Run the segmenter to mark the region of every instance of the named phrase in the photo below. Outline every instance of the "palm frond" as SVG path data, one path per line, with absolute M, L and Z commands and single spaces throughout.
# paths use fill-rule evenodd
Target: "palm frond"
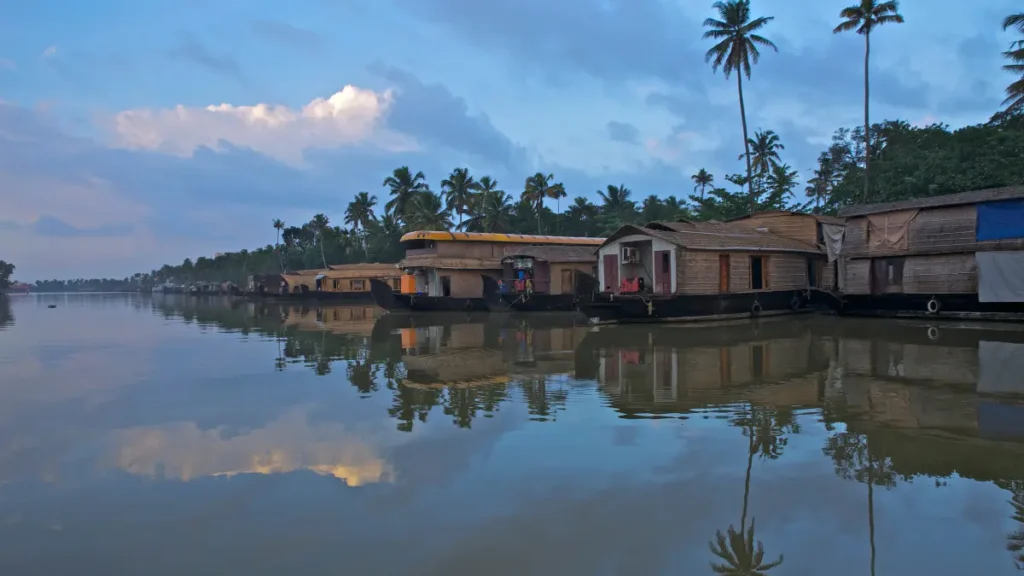
M 876 25 L 886 24 L 893 23 L 904 23 L 904 18 L 898 14 L 893 15 L 882 15 L 876 18 Z
M 1003 23 L 1003 29 L 1007 30 L 1013 27 L 1017 27 L 1024 34 L 1024 13 L 1007 16 Z
M 833 29 L 833 33 L 840 33 L 850 31 L 855 29 L 860 26 L 860 20 L 846 20 L 838 25 Z

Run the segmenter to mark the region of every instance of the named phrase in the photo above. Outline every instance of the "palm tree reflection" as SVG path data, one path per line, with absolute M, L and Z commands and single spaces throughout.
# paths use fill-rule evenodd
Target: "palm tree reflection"
M 773 561 L 765 562 L 765 553 L 762 542 L 755 538 L 755 519 L 751 518 L 750 526 L 746 526 L 753 459 L 756 454 L 763 459 L 776 459 L 780 457 L 788 441 L 784 434 L 800 432 L 791 410 L 781 410 L 770 407 L 748 404 L 747 411 L 734 420 L 733 424 L 742 427 L 748 440 L 747 461 L 745 476 L 743 502 L 739 529 L 730 524 L 725 532 L 718 530 L 714 541 L 708 543 L 710 550 L 722 563 L 711 562 L 712 571 L 717 574 L 758 576 L 764 574 L 769 570 L 783 564 L 783 554 Z
M 1007 535 L 1007 548 L 1013 555 L 1014 564 L 1018 570 L 1024 570 L 1024 482 L 1014 481 L 1010 488 L 1014 493 L 1010 502 L 1014 510 L 1013 520 L 1020 524 L 1021 527 Z

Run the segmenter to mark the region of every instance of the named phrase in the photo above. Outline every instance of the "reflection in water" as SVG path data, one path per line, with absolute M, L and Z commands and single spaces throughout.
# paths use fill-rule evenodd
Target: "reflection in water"
M 3 330 L 13 325 L 15 319 L 11 307 L 10 297 L 0 292 L 0 330 Z
M 823 560 L 842 558 L 830 571 L 837 574 L 965 573 L 1006 574 L 1024 566 L 1024 329 L 1013 327 L 795 317 L 709 326 L 588 326 L 566 315 L 462 314 L 391 316 L 365 306 L 296 306 L 182 297 L 63 299 L 57 315 L 31 297 L 0 308 L 0 318 L 18 316 L 0 335 L 0 572 L 67 573 L 71 566 L 93 573 L 269 573 L 326 571 L 342 563 L 354 573 L 380 573 L 699 573 L 742 574 L 818 573 Z

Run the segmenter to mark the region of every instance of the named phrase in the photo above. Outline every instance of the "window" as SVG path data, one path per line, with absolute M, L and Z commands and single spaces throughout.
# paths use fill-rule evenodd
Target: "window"
M 765 378 L 766 365 L 765 350 L 763 345 L 753 345 L 751 349 L 751 366 L 753 378 L 759 380 Z
M 332 286 L 333 290 L 338 291 L 340 288 L 340 281 L 336 279 L 332 281 Z
M 762 256 L 750 256 L 750 286 L 752 290 L 762 290 L 768 288 L 767 265 L 767 258 Z
M 350 290 L 355 291 L 364 291 L 364 280 L 359 279 L 357 280 L 350 280 Z
M 389 282 L 390 285 L 393 290 L 400 290 L 401 288 L 401 279 L 399 278 L 392 278 Z

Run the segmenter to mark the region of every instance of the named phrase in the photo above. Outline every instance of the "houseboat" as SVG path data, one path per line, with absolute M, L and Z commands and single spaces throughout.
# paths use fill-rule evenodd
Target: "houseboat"
M 503 275 L 502 259 L 507 255 L 527 247 L 548 246 L 577 246 L 597 248 L 604 239 L 569 237 L 508 234 L 431 231 L 419 231 L 406 234 L 400 239 L 406 250 L 406 256 L 398 265 L 403 272 L 399 291 L 395 292 L 392 286 L 382 281 L 371 280 L 374 302 L 388 311 L 490 311 L 484 277 L 491 279 L 496 285 Z
M 390 290 L 399 289 L 400 271 L 394 264 L 368 263 L 364 264 L 333 265 L 325 269 L 304 270 L 280 274 L 250 275 L 248 293 L 258 298 L 272 298 L 284 300 L 301 300 L 357 303 L 362 302 L 372 302 L 370 281 L 379 281 Z
M 598 270 L 602 290 L 591 301 L 583 303 L 582 310 L 592 319 L 602 322 L 709 320 L 780 314 L 807 310 L 812 288 L 821 284 L 827 258 L 823 248 L 813 243 L 757 229 L 748 222 L 655 222 L 642 226 L 628 225 L 621 228 L 599 247 Z
M 880 316 L 1024 320 L 1024 187 L 1007 187 L 888 203 L 848 207 L 839 213 L 846 219 L 845 239 L 842 244 L 840 286 L 843 302 L 842 313 Z
M 579 310 L 582 300 L 591 298 L 598 291 L 597 275 L 597 252 L 595 246 L 527 246 L 510 251 L 501 259 L 502 275 L 500 284 L 487 275 L 483 277 L 485 294 L 489 295 L 490 309 L 511 309 L 524 312 Z

